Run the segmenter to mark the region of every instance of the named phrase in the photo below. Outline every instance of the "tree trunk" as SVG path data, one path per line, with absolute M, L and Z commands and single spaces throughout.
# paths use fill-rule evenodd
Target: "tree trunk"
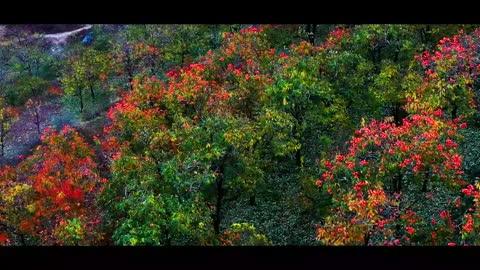
M 458 118 L 457 117 L 458 109 L 456 105 L 453 105 L 452 114 L 452 119 Z
M 95 100 L 95 95 L 94 90 L 92 85 L 89 86 L 89 87 L 92 99 L 93 100 Z
M 306 29 L 306 30 L 308 37 L 308 41 L 313 45 L 315 45 L 315 38 L 316 24 L 307 24 Z
M 430 172 L 427 172 L 424 177 L 423 183 L 422 186 L 422 192 L 424 192 L 424 193 L 428 191 L 427 188 L 428 180 L 430 176 Z
M 402 189 L 402 177 L 400 176 L 398 177 L 397 188 L 397 192 L 400 192 Z
M 218 43 L 219 38 L 218 37 L 219 30 L 219 26 L 218 24 L 214 24 L 212 27 L 212 37 L 211 42 L 212 48 L 217 48 L 219 41 Z
M 0 137 L 1 152 L 1 156 L 4 157 L 4 140 L 5 134 L 4 123 L 2 122 L 0 126 L 1 130 L 0 131 L 1 132 Z
M 22 245 L 22 246 L 26 246 L 26 244 L 25 237 L 23 233 L 21 233 L 19 234 L 20 238 L 20 241 Z
M 217 195 L 216 205 L 214 223 L 214 230 L 217 235 L 219 234 L 220 230 L 221 213 L 222 201 L 224 195 L 223 190 L 223 186 L 224 178 L 222 173 L 219 179 L 218 179 L 216 183 Z
M 400 125 L 401 125 L 403 119 L 402 118 L 400 114 L 401 114 L 400 110 L 401 110 L 400 106 L 397 102 L 394 106 L 394 121 L 397 126 Z
M 420 39 L 422 44 L 426 44 L 426 31 L 425 27 L 422 27 L 420 33 Z
M 216 184 L 216 194 L 217 192 L 216 201 L 216 205 L 214 217 L 213 223 L 214 221 L 214 230 L 217 235 L 220 233 L 220 225 L 222 217 L 221 212 L 222 207 L 223 199 L 225 196 L 224 184 L 225 180 L 224 172 L 226 163 L 229 157 L 229 151 L 227 151 L 227 152 L 223 157 L 216 165 L 215 172 L 216 170 L 219 176 L 217 179 Z
M 401 238 L 402 234 L 401 232 L 402 228 L 403 227 L 399 224 L 396 224 L 395 227 L 395 234 L 394 232 L 395 238 Z
M 313 24 L 312 28 L 313 28 L 311 33 L 312 33 L 310 41 L 312 45 L 315 45 L 315 40 L 316 32 L 317 24 Z
M 38 136 L 39 135 L 41 135 L 40 126 L 40 118 L 39 113 L 36 107 L 35 110 L 35 122 L 37 129 Z
M 133 89 L 133 75 L 131 74 L 129 74 L 129 79 L 128 77 L 130 91 L 134 90 Z
M 295 154 L 295 159 L 296 165 L 297 167 L 301 167 L 302 165 L 302 161 L 301 148 L 297 150 Z
M 401 191 L 402 191 L 402 175 L 399 173 L 397 173 L 393 178 L 391 184 L 391 191 L 393 195 L 393 193 L 397 193 Z
M 129 85 L 130 90 L 133 90 L 133 67 L 131 62 L 130 51 L 127 46 L 126 48 L 125 46 L 125 56 L 126 58 L 125 63 L 126 61 L 125 66 L 127 73 Z
M 79 91 L 80 107 L 80 113 L 82 113 L 84 108 L 83 97 L 83 91 L 81 90 Z
M 1 156 L 4 157 L 4 137 L 2 133 L 1 138 Z
M 368 246 L 368 245 L 370 238 L 370 231 L 367 231 L 367 232 L 364 237 L 364 245 L 367 246 Z
M 172 240 L 169 232 L 167 229 L 166 234 L 166 246 L 171 246 L 171 244 Z
M 255 206 L 256 204 L 256 197 L 255 195 L 251 195 L 249 199 L 249 202 L 250 206 Z

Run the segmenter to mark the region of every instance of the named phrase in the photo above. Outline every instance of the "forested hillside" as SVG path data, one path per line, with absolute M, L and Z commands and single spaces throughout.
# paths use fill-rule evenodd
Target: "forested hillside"
M 11 26 L 0 31 L 0 89 L 0 246 L 40 245 L 160 245 L 164 246 L 313 245 L 480 245 L 480 115 L 480 29 L 473 25 L 251 25 L 131 25 Z

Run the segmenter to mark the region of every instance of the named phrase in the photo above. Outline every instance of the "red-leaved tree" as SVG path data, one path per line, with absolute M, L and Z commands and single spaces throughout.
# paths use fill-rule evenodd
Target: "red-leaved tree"
M 102 183 L 106 181 L 99 176 L 93 150 L 73 128 L 66 126 L 59 132 L 47 128 L 41 137 L 41 144 L 35 150 L 32 155 L 23 160 L 16 168 L 6 167 L 2 169 L 2 181 L 4 186 L 1 199 L 4 212 L 3 221 L 11 227 L 15 228 L 17 234 L 22 236 L 23 243 L 26 235 L 32 241 L 39 240 L 42 245 L 82 245 L 95 243 L 101 236 L 97 231 L 100 220 L 99 212 L 95 205 L 96 196 L 101 189 Z
M 474 210 L 460 191 L 469 185 L 462 170 L 462 158 L 457 149 L 460 136 L 457 132 L 459 128 L 465 128 L 465 124 L 460 124 L 458 120 L 450 121 L 442 120 L 442 112 L 438 110 L 431 115 L 425 114 L 414 115 L 404 120 L 402 125 L 398 126 L 390 122 L 373 121 L 357 131 L 351 141 L 347 155 L 338 154 L 333 161 L 323 161 L 321 177 L 315 182 L 326 194 L 330 194 L 332 205 L 331 212 L 318 229 L 317 238 L 325 244 L 340 245 L 423 245 L 427 244 L 438 245 L 469 244 L 462 234 L 461 224 L 463 224 L 466 212 Z

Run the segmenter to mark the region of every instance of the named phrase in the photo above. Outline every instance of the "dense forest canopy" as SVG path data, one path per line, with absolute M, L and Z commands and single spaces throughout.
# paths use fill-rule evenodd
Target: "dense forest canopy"
M 480 245 L 480 143 L 479 75 L 480 71 L 480 29 L 475 25 L 186 25 L 72 25 L 68 27 L 43 25 L 1 27 L 0 35 L 0 245 L 12 246 L 33 245 L 249 245 Z

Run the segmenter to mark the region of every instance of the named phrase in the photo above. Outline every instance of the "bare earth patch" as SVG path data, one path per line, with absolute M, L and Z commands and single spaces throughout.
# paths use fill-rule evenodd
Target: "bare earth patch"
M 36 146 L 40 141 L 40 137 L 37 131 L 34 121 L 34 117 L 28 110 L 24 110 L 21 114 L 10 130 L 5 139 L 5 156 L 0 159 L 0 164 L 11 164 L 19 161 L 19 155 L 24 155 L 29 153 L 35 145 Z M 42 132 L 47 126 L 52 125 L 54 116 L 61 113 L 61 105 L 58 101 L 45 104 L 40 107 L 41 123 L 40 128 Z

